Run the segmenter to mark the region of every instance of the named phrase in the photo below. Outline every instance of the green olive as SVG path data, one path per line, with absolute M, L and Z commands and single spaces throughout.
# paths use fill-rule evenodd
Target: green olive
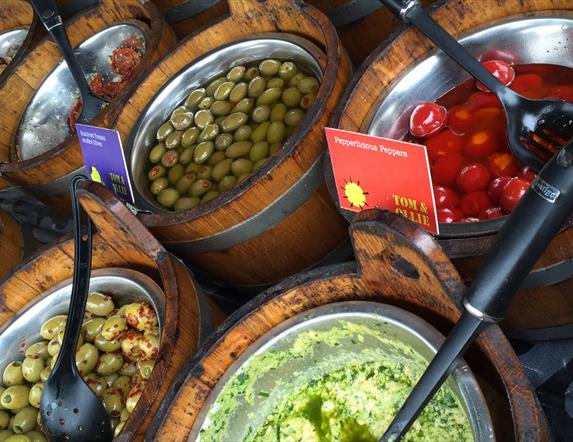
M 318 81 L 315 77 L 311 77 L 309 76 L 302 79 L 301 79 L 299 83 L 298 82 L 297 87 L 301 93 L 305 95 L 307 94 L 316 93 L 319 87 L 319 85 Z
M 180 164 L 177 164 L 171 168 L 168 173 L 168 180 L 171 185 L 175 185 L 180 178 L 184 175 L 184 166 Z M 105 335 L 103 336 L 107 339 L 112 339 L 105 336 Z
M 182 151 L 179 157 L 179 163 L 184 166 L 188 165 L 193 159 L 193 155 L 195 148 L 194 146 L 186 148 Z
M 163 190 L 169 187 L 169 181 L 167 177 L 163 177 L 158 179 L 157 179 L 151 183 L 150 190 L 153 195 L 157 195 L 158 194 Z M 92 340 L 93 341 L 99 332 L 99 331 L 93 335 Z M 101 326 L 100 329 L 101 331 Z
M 267 88 L 281 88 L 281 90 L 284 86 L 285 82 L 282 78 L 274 77 L 276 78 L 273 78 L 267 82 Z
M 245 73 L 245 76 L 244 76 L 247 81 L 249 81 L 258 76 L 259 75 L 259 71 L 258 68 L 254 67 L 250 67 Z
M 251 135 L 251 140 L 255 143 L 266 140 L 267 137 L 267 133 L 271 123 L 272 122 L 266 121 L 255 128 Z
M 275 143 L 279 143 L 283 141 L 286 135 L 286 128 L 283 122 L 279 121 L 275 121 L 270 124 L 267 134 L 267 140 L 270 144 Z
M 236 177 L 231 175 L 227 175 L 222 178 L 219 182 L 219 190 L 222 192 L 230 189 L 236 185 L 237 179 Z
M 57 315 L 44 322 L 41 327 L 40 332 L 41 336 L 45 339 L 50 340 L 57 336 L 58 332 L 65 327 L 67 319 L 67 315 Z M 89 303 L 89 297 L 88 300 Z
M 189 147 L 193 145 L 197 142 L 198 137 L 200 133 L 200 129 L 196 127 L 194 127 L 187 129 L 183 134 L 181 140 L 181 146 L 185 148 Z
M 247 125 L 242 125 L 244 126 L 239 127 L 234 133 L 233 137 L 235 141 L 244 141 L 249 140 L 253 130 L 251 126 Z
M 202 131 L 199 136 L 198 142 L 209 141 L 214 140 L 219 133 L 220 131 L 219 125 L 215 124 L 208 124 Z
M 161 159 L 161 163 L 164 167 L 169 168 L 175 166 L 178 162 L 179 153 L 175 150 L 169 150 L 165 152 Z
M 312 93 L 305 95 L 301 99 L 300 103 L 300 107 L 305 110 L 309 109 L 312 105 L 316 99 L 316 95 Z
M 285 105 L 289 107 L 293 107 L 298 106 L 301 100 L 302 96 L 299 90 L 295 87 L 286 88 L 282 94 L 282 100 Z
M 173 125 L 169 121 L 161 125 L 157 131 L 156 136 L 157 141 L 162 141 L 166 139 L 168 135 L 172 133 L 174 129 Z
M 212 154 L 207 163 L 207 165 L 213 167 L 217 164 L 225 159 L 225 153 L 222 151 L 217 151 Z
M 212 188 L 212 184 L 209 180 L 202 179 L 195 181 L 191 186 L 191 187 L 189 191 L 189 195 L 193 197 L 199 197 L 203 195 L 208 192 Z
M 220 181 L 225 176 L 230 174 L 231 169 L 231 165 L 234 160 L 227 158 L 215 165 L 212 170 L 211 175 L 212 179 L 216 181 Z
M 125 403 L 122 395 L 119 390 L 114 388 L 110 388 L 104 392 L 102 399 L 102 403 L 107 413 L 111 417 L 119 417 L 122 409 L 124 408 Z
M 256 162 L 255 163 L 253 166 L 253 172 L 258 171 L 262 165 L 266 163 L 268 161 L 268 157 L 264 157 L 266 158 L 262 158 Z
M 212 97 L 217 89 L 220 85 L 227 81 L 228 80 L 224 77 L 219 77 L 211 82 L 206 88 L 206 95 Z
M 239 177 L 244 174 L 252 172 L 251 171 L 253 166 L 253 162 L 249 160 L 243 158 L 239 158 L 232 163 L 231 167 L 231 171 L 234 176 Z
M 121 432 L 125 425 L 125 421 L 120 421 L 122 422 L 118 423 L 114 430 L 114 438 L 118 437 L 118 436 Z
M 174 207 L 173 207 L 175 211 L 189 210 L 194 208 L 195 207 L 200 203 L 200 199 L 196 197 L 181 197 L 175 202 Z
M 244 76 L 247 69 L 243 66 L 235 66 L 228 72 L 226 78 L 228 81 L 237 82 L 241 80 Z
M 161 191 L 157 196 L 157 201 L 162 205 L 169 208 L 172 207 L 175 202 L 179 197 L 179 193 L 176 189 L 172 188 L 168 188 Z
M 172 113 L 170 119 L 171 119 L 175 116 L 181 114 L 190 112 L 189 111 L 184 105 L 175 109 Z
M 38 382 L 32 386 L 29 392 L 29 403 L 33 406 L 37 408 L 41 407 L 40 406 L 41 396 L 44 388 L 44 384 L 42 382 Z
M 212 114 L 218 117 L 227 115 L 231 112 L 232 106 L 230 102 L 228 101 L 215 101 L 211 107 L 210 110 Z
M 185 102 L 185 106 L 189 109 L 193 110 L 197 107 L 199 103 L 206 95 L 206 91 L 204 88 L 200 88 L 191 92 L 188 96 Z
M 251 148 L 249 154 L 249 159 L 254 163 L 258 162 L 261 159 L 268 157 L 269 153 L 269 143 L 264 141 L 254 144 Z
M 240 141 L 232 144 L 226 149 L 225 154 L 228 158 L 232 158 L 234 159 L 242 157 L 248 155 L 248 154 L 253 143 L 249 141 Z
M 101 398 L 103 394 L 108 387 L 106 381 L 96 374 L 95 373 L 91 373 L 83 377 L 85 382 L 96 395 Z
M 4 386 L 10 387 L 11 386 L 20 385 L 24 384 L 24 377 L 22 367 L 22 362 L 18 361 L 14 361 L 9 364 L 5 367 L 3 374 L 2 379 Z M 38 360 L 42 361 L 41 359 Z
M 0 397 L 0 402 L 4 408 L 11 410 L 18 410 L 25 407 L 29 404 L 29 400 L 28 400 L 30 388 L 26 386 L 22 385 L 9 386 Z
M 274 76 L 278 73 L 281 66 L 281 64 L 279 61 L 272 59 L 268 59 L 261 62 L 258 67 L 261 74 L 263 75 L 270 76 Z
M 271 144 L 270 145 L 269 154 L 272 155 L 282 148 L 282 144 L 280 143 L 273 143 Z
M 162 155 L 165 153 L 166 149 L 164 143 L 158 143 L 158 144 L 154 146 L 151 150 L 149 154 L 149 158 L 150 162 L 154 163 L 158 163 L 160 160 Z
M 57 356 L 61 348 L 61 344 L 58 339 L 58 337 L 54 337 L 48 344 L 48 351 L 50 355 L 54 358 Z M 53 361 L 52 364 L 53 366 Z
M 142 377 L 144 379 L 148 380 L 151 376 L 153 369 L 155 365 L 155 361 L 151 360 L 147 360 L 139 363 L 138 371 Z
M 252 98 L 244 98 L 236 104 L 236 106 L 232 109 L 231 114 L 238 113 L 238 112 L 247 113 L 251 112 L 254 106 L 255 102 L 256 101 Z
M 200 203 L 202 204 L 207 202 L 210 201 L 218 196 L 219 196 L 219 192 L 215 190 L 210 190 L 212 191 L 207 192 L 201 199 Z
M 256 98 L 258 97 L 265 91 L 266 87 L 266 80 L 262 77 L 261 76 L 257 76 L 250 81 L 248 85 L 248 96 L 252 98 Z
M 3 442 L 8 438 L 14 435 L 14 433 L 10 430 L 1 430 L 0 433 L 0 442 Z
M 271 104 L 277 101 L 281 98 L 282 90 L 276 87 L 274 88 L 268 88 L 257 98 L 256 103 L 258 105 Z
M 188 164 L 185 170 L 186 173 L 190 173 L 192 172 L 196 174 L 201 165 L 193 163 L 189 163 L 191 164 Z
M 297 72 L 289 81 L 289 86 L 297 86 L 298 84 L 305 76 L 302 72 Z
M 130 384 L 131 380 L 129 376 L 124 375 L 120 375 L 112 384 L 112 388 L 120 391 L 123 397 L 124 396 L 125 397 L 131 388 Z
M 31 383 L 35 383 L 40 381 L 40 375 L 45 366 L 44 364 L 44 360 L 40 358 L 36 358 L 26 357 L 23 362 L 21 367 L 22 373 L 25 380 Z
M 112 374 L 103 376 L 103 379 L 106 384 L 107 388 L 112 388 L 113 382 L 119 377 L 119 373 L 117 372 L 113 373 Z
M 192 125 L 194 121 L 193 114 L 189 113 L 179 113 L 178 115 L 172 116 L 170 120 L 175 130 L 179 131 L 184 130 L 188 128 Z
M 207 110 L 211 107 L 215 100 L 211 97 L 205 97 L 199 102 L 198 107 L 199 109 L 203 110 Z
M 295 108 L 290 110 L 285 114 L 284 121 L 288 127 L 295 127 L 299 125 L 302 121 L 305 115 L 305 113 L 302 109 L 298 108 Z
M 93 342 L 96 336 L 100 333 L 104 323 L 105 323 L 105 319 L 101 317 L 96 317 L 84 322 L 82 328 L 83 337 L 86 342 Z M 151 192 L 154 194 L 158 193 L 159 191 L 168 186 L 168 180 L 165 178 L 159 178 L 152 183 L 151 188 Z M 159 186 L 165 186 L 155 192 L 157 183 L 159 183 Z
M 65 331 L 65 327 L 59 331 L 57 337 L 55 338 L 60 346 L 62 344 Z M 82 345 L 83 345 L 83 335 L 79 334 L 78 340 L 76 348 L 77 348 Z M 50 343 L 48 343 L 48 351 L 50 354 Z
M 223 120 L 221 124 L 221 129 L 225 132 L 233 132 L 248 121 L 249 117 L 248 115 L 242 112 L 238 112 L 230 115 Z
M 161 165 L 156 165 L 149 170 L 148 175 L 148 180 L 153 181 L 166 175 L 167 171 L 165 167 Z
M 36 407 L 28 406 L 18 411 L 13 420 L 12 429 L 17 434 L 27 433 L 25 432 L 31 431 L 35 428 L 37 420 L 37 416 L 39 411 Z
M 27 357 L 47 359 L 49 355 L 47 351 L 47 341 L 40 341 L 29 346 L 25 352 L 25 356 Z
M 180 144 L 182 136 L 182 132 L 180 131 L 176 131 L 174 132 L 173 132 L 165 139 L 164 144 L 167 149 L 173 149 L 177 148 Z
M 248 90 L 248 86 L 246 82 L 243 82 L 236 84 L 229 94 L 229 100 L 234 103 L 237 103 L 247 97 Z
M 214 143 L 211 141 L 206 141 L 197 145 L 194 152 L 193 157 L 193 161 L 198 164 L 201 164 L 207 161 L 212 154 L 214 150 Z
M 199 111 L 195 114 L 195 124 L 198 128 L 202 130 L 203 129 L 208 125 L 213 123 L 215 118 L 214 117 L 212 113 L 208 110 L 204 109 Z
M 0 411 L 0 430 L 3 430 L 7 428 L 10 421 L 10 416 L 7 412 L 3 411 Z
M 266 104 L 262 105 L 259 105 L 253 110 L 252 115 L 252 120 L 256 123 L 261 123 L 268 120 L 270 115 L 270 106 Z
M 27 436 L 30 440 L 32 442 L 48 442 L 48 440 L 44 434 L 40 431 L 34 431 L 29 431 L 23 436 Z M 40 414 L 37 415 L 40 416 Z
M 119 371 L 123 364 L 123 359 L 121 355 L 116 353 L 103 353 L 100 357 L 97 363 L 96 370 L 98 374 L 106 376 L 115 373 Z
M 290 80 L 298 71 L 298 69 L 295 63 L 288 61 L 282 63 L 278 71 L 278 74 L 280 78 L 286 80 Z
M 239 176 L 237 180 L 237 184 L 241 183 L 242 182 L 248 178 L 251 174 L 250 172 L 248 173 L 244 173 L 243 175 Z
M 48 364 L 41 373 L 40 375 L 40 379 L 42 382 L 46 382 L 51 373 L 51 364 Z
M 287 106 L 284 104 L 279 102 L 275 104 L 272 108 L 270 115 L 270 120 L 273 121 L 284 121 L 287 111 Z
M 127 328 L 127 324 L 124 318 L 120 316 L 109 316 L 105 322 L 102 328 L 101 333 L 104 338 L 108 340 L 112 340 L 118 338 Z M 170 174 L 171 172 L 176 168 L 174 168 L 170 170 Z
M 234 137 L 229 133 L 222 133 L 217 136 L 214 142 L 216 150 L 224 150 L 233 143 Z
M 82 376 L 86 375 L 92 372 L 96 366 L 98 361 L 99 353 L 98 349 L 93 345 L 89 343 L 84 344 L 77 350 L 75 358 L 76 358 L 76 365 L 79 371 Z
M 207 165 L 202 165 L 199 169 L 197 173 L 197 178 L 200 179 L 210 179 L 211 175 L 212 167 Z
M 177 183 L 176 186 L 177 191 L 182 195 L 186 194 L 188 191 L 191 185 L 195 180 L 197 176 L 195 172 L 189 172 L 182 176 Z
M 123 365 L 119 372 L 120 376 L 132 376 L 136 373 L 137 369 L 137 368 L 134 362 L 128 361 L 123 363 Z
M 227 100 L 232 90 L 235 86 L 235 83 L 231 81 L 225 81 L 219 85 L 215 91 L 213 96 L 215 100 L 220 100 L 218 101 Z
M 23 434 L 14 434 L 16 435 L 9 436 L 9 437 L 5 439 L 5 442 L 31 442 L 31 439 L 25 435 Z

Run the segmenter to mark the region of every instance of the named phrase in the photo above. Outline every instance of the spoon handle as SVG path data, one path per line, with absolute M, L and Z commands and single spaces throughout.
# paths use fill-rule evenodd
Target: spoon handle
M 88 294 L 91 270 L 92 230 L 92 226 L 90 218 L 86 216 L 85 223 L 82 219 L 81 207 L 76 194 L 76 189 L 81 182 L 88 179 L 83 176 L 77 176 L 72 179 L 70 186 L 70 192 L 72 196 L 72 200 L 74 231 L 74 272 L 72 290 L 68 315 L 65 331 L 57 364 L 64 363 L 72 363 L 74 371 L 76 369 L 75 362 L 75 352 L 83 321 L 84 313 Z
M 418 0 L 381 0 L 390 10 L 393 13 L 406 23 L 410 22 L 431 40 L 447 55 L 475 78 L 482 83 L 499 97 L 502 95 L 514 95 L 514 93 L 496 78 L 469 52 L 454 38 L 439 25 L 424 9 Z
M 37 14 L 42 22 L 57 44 L 65 60 L 80 91 L 81 96 L 88 96 L 85 94 L 91 94 L 84 72 L 80 65 L 68 38 L 57 6 L 54 0 L 30 0 Z

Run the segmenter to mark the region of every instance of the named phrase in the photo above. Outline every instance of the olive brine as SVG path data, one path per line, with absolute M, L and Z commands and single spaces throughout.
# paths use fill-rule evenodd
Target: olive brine
M 226 75 L 217 78 L 204 87 L 193 90 L 182 104 L 173 111 L 169 120 L 158 128 L 156 138 L 158 143 L 149 152 L 148 180 L 151 192 L 162 207 L 178 211 L 191 209 L 216 197 L 222 192 L 230 189 L 256 171 L 267 161 L 269 157 L 280 149 L 287 138 L 303 120 L 306 110 L 314 103 L 319 84 L 317 77 L 303 73 L 295 62 L 267 59 L 253 66 L 234 66 Z
M 95 292 L 88 296 L 85 317 L 76 352 L 76 365 L 82 377 L 102 402 L 110 418 L 115 437 L 120 432 L 139 399 L 152 372 L 159 347 L 159 332 L 157 316 L 152 306 L 145 302 L 133 302 L 117 309 L 110 296 Z M 25 351 L 25 359 L 11 362 L 4 370 L 0 387 L 0 441 L 29 441 L 33 442 L 48 441 L 41 431 L 39 407 L 44 384 L 48 378 L 57 358 L 63 338 L 67 316 L 59 315 L 51 318 L 42 325 L 40 331 L 43 340 L 30 345 Z

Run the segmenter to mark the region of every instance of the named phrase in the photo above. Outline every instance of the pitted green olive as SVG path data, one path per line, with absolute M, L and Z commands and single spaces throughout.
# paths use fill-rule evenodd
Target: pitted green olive
M 300 103 L 300 107 L 305 110 L 309 109 L 314 103 L 316 96 L 314 93 L 309 93 L 311 94 L 304 95 L 301 100 Z
M 237 103 L 247 97 L 248 89 L 248 85 L 244 82 L 240 82 L 234 86 L 229 95 L 229 100 L 233 103 Z
M 157 201 L 165 207 L 169 208 L 173 206 L 175 202 L 179 197 L 179 193 L 176 189 L 172 188 L 168 188 L 160 192 L 157 196 Z
M 304 95 L 314 93 L 316 93 L 319 87 L 319 85 L 318 80 L 314 77 L 312 77 L 308 76 L 310 77 L 305 77 L 301 79 L 297 86 L 300 92 Z
M 58 332 L 65 327 L 67 319 L 67 315 L 58 315 L 51 318 L 42 324 L 40 331 L 40 335 L 45 339 L 50 340 L 57 336 Z M 89 297 L 88 302 L 89 304 Z
M 228 115 L 231 111 L 232 107 L 230 102 L 228 101 L 215 101 L 211 107 L 210 111 L 214 115 L 218 117 L 220 116 L 224 116 Z
M 207 161 L 212 154 L 214 150 L 214 143 L 210 141 L 206 141 L 197 145 L 194 152 L 193 157 L 193 161 L 198 164 L 201 164 Z
M 214 142 L 216 150 L 224 150 L 233 143 L 234 137 L 229 133 L 222 133 L 217 136 Z
M 24 382 L 24 377 L 22 369 L 22 362 L 18 361 L 14 361 L 9 364 L 5 368 L 3 373 L 2 380 L 3 384 L 8 387 L 18 385 L 22 385 Z
M 295 63 L 288 61 L 282 63 L 278 71 L 278 74 L 280 78 L 285 80 L 289 80 L 298 72 L 298 68 Z
M 47 359 L 49 355 L 47 351 L 47 341 L 41 341 L 31 345 L 25 352 L 25 356 L 27 357 Z
M 211 82 L 206 88 L 206 95 L 212 97 L 217 89 L 220 85 L 227 81 L 226 77 L 219 77 Z
M 178 114 L 171 117 L 171 122 L 175 130 L 179 131 L 184 130 L 188 128 L 193 124 L 194 119 L 192 113 L 183 113 L 183 112 Z
M 169 182 L 168 178 L 164 177 L 154 180 L 150 186 L 150 190 L 153 195 L 156 195 L 160 192 L 168 187 L 169 187 Z M 95 334 L 99 334 L 99 332 Z
M 5 409 L 12 410 L 17 410 L 26 407 L 29 403 L 29 394 L 30 388 L 24 385 L 17 385 L 9 387 L 4 391 L 0 397 L 0 403 Z
M 205 97 L 199 102 L 198 107 L 199 109 L 203 110 L 207 110 L 211 107 L 215 100 L 211 97 Z
M 295 87 L 290 87 L 282 92 L 282 102 L 290 108 L 298 106 L 302 98 L 302 95 L 299 90 Z
M 95 315 L 100 317 L 108 315 L 114 310 L 115 306 L 111 297 L 107 295 L 97 292 L 93 292 L 88 295 L 86 306 L 86 310 L 91 313 Z
M 35 384 L 31 387 L 29 394 L 29 403 L 34 407 L 39 408 L 40 406 L 41 397 L 44 387 L 43 381 Z
M 195 172 L 189 172 L 182 176 L 178 182 L 176 184 L 176 188 L 178 192 L 182 195 L 185 195 L 188 191 L 191 185 L 195 180 L 197 176 Z
M 211 178 L 211 175 L 212 167 L 207 165 L 202 165 L 199 169 L 197 173 L 197 178 L 200 179 L 207 179 Z
M 189 191 L 189 195 L 193 197 L 200 197 L 202 196 L 209 191 L 212 187 L 212 183 L 208 180 L 203 179 L 199 179 L 194 182 L 191 186 L 190 190 Z
M 160 126 L 156 134 L 156 138 L 158 141 L 162 141 L 166 139 L 168 135 L 172 133 L 174 130 L 174 128 L 170 121 L 169 121 Z
M 200 132 L 199 128 L 195 127 L 194 127 L 187 129 L 183 134 L 181 140 L 181 146 L 185 148 L 189 147 L 195 144 L 197 141 Z
M 34 429 L 36 425 L 37 420 L 37 416 L 39 412 L 36 408 L 31 406 L 27 406 L 17 412 L 15 416 L 12 425 L 12 429 L 16 434 L 20 434 L 25 433 Z
M 200 88 L 191 92 L 187 98 L 185 102 L 185 105 L 188 109 L 193 110 L 197 107 L 199 103 L 206 95 L 206 91 L 204 88 Z
M 247 81 L 249 81 L 258 76 L 259 75 L 259 71 L 257 67 L 251 67 L 250 69 L 249 67 L 245 73 L 245 76 L 244 76 Z
M 213 123 L 215 119 L 213 115 L 209 110 L 205 109 L 198 111 L 195 116 L 195 124 L 198 128 L 202 130 L 203 129 L 208 125 Z
M 253 109 L 255 102 L 256 101 L 252 98 L 245 98 L 240 101 L 237 104 L 232 110 L 231 113 L 232 114 L 240 112 L 245 113 L 249 113 Z
M 302 121 L 305 115 L 304 111 L 303 110 L 299 108 L 295 108 L 288 111 L 285 115 L 284 121 L 287 126 L 291 127 L 295 127 L 299 125 Z
M 257 106 L 264 105 L 268 105 L 274 103 L 280 99 L 282 94 L 282 90 L 277 87 L 272 88 L 268 88 L 257 98 L 256 102 Z
M 267 136 L 267 133 L 270 126 L 271 122 L 267 121 L 258 126 L 252 133 L 251 136 L 251 140 L 255 143 L 257 143 L 266 140 Z
M 270 106 L 266 104 L 262 105 L 259 105 L 253 110 L 251 118 L 256 123 L 261 123 L 268 120 L 270 115 Z
M 182 136 L 182 132 L 180 131 L 174 131 L 165 139 L 164 144 L 167 149 L 174 149 L 178 147 L 179 147 L 181 140 Z
M 179 155 L 177 151 L 175 150 L 169 150 L 162 156 L 161 161 L 161 165 L 167 168 L 171 168 L 177 164 Z
M 241 80 L 244 76 L 246 71 L 246 67 L 244 66 L 234 66 L 228 73 L 226 77 L 227 81 L 237 82 Z
M 266 81 L 262 76 L 257 76 L 250 81 L 248 85 L 248 97 L 252 98 L 256 98 L 260 96 L 264 92 L 266 88 Z
M 165 152 L 166 148 L 164 143 L 158 143 L 158 144 L 154 146 L 151 150 L 149 154 L 149 158 L 150 162 L 154 163 L 158 163 L 160 161 L 161 157 Z
M 258 67 L 261 74 L 267 76 L 273 76 L 277 75 L 281 66 L 281 63 L 277 60 L 272 59 L 268 59 L 261 62 Z
M 215 91 L 213 96 L 215 100 L 220 100 L 218 101 L 227 100 L 232 90 L 235 86 L 235 83 L 231 81 L 225 81 L 219 85 Z
M 270 120 L 273 121 L 284 121 L 287 111 L 287 106 L 280 102 L 275 104 L 274 104 L 271 110 L 270 116 Z
M 43 359 L 39 358 L 34 358 L 28 357 L 23 360 L 21 368 L 23 377 L 27 382 L 34 383 L 40 381 L 40 375 L 42 371 L 45 367 Z
M 168 180 L 171 185 L 175 185 L 180 178 L 184 175 L 184 166 L 180 164 L 177 164 L 171 168 L 168 173 Z
M 267 88 L 278 88 L 282 89 L 284 87 L 285 81 L 281 78 L 276 77 L 271 79 L 267 82 Z
M 289 81 L 289 86 L 297 86 L 298 84 L 305 76 L 302 72 L 297 72 Z
M 150 169 L 148 173 L 148 177 L 149 181 L 153 181 L 166 175 L 167 171 L 165 167 L 161 165 L 156 165 Z
M 219 133 L 220 131 L 219 125 L 215 124 L 210 124 L 206 126 L 205 127 L 200 134 L 198 140 L 199 142 L 208 141 L 214 140 Z
M 245 141 L 249 140 L 253 130 L 251 126 L 247 125 L 242 125 L 244 126 L 239 127 L 234 133 L 233 137 L 235 141 Z

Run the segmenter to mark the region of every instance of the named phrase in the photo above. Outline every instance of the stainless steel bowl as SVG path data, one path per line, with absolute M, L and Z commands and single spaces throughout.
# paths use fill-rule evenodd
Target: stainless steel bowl
M 157 144 L 155 136 L 157 130 L 169 117 L 174 109 L 180 105 L 192 90 L 205 84 L 235 66 L 271 58 L 294 61 L 314 74 L 321 80 L 323 75 L 320 61 L 324 59 L 323 53 L 309 41 L 290 34 L 271 33 L 255 35 L 246 40 L 241 40 L 225 45 L 205 54 L 180 70 L 176 75 L 157 92 L 140 115 L 129 137 L 126 149 L 128 162 L 132 179 L 137 207 L 155 212 L 172 213 L 158 204 L 149 190 L 146 170 L 149 151 Z
M 0 374 L 11 361 L 24 359 L 24 352 L 28 346 L 41 340 L 40 327 L 47 319 L 60 314 L 67 314 L 71 292 L 71 278 L 47 291 L 26 306 L 11 319 L 0 328 L 0 348 L 2 352 L 0 356 Z M 161 331 L 165 320 L 165 296 L 161 288 L 150 278 L 139 272 L 127 269 L 117 268 L 93 270 L 90 282 L 90 291 L 99 291 L 111 295 L 115 304 L 120 306 L 131 302 L 143 300 L 149 302 L 155 309 L 158 315 L 159 326 Z
M 460 41 L 476 58 L 493 49 L 503 51 L 514 64 L 550 64 L 573 67 L 573 11 L 544 11 L 535 13 L 510 17 L 499 21 L 489 23 L 461 37 Z M 419 102 L 436 100 L 452 89 L 471 77 L 441 51 L 433 51 L 429 56 L 417 63 L 407 72 L 395 80 L 375 105 L 370 118 L 366 119 L 361 131 L 373 135 L 400 139 L 408 132 L 410 112 Z M 504 219 L 497 219 L 476 223 L 454 224 L 440 224 L 440 236 L 470 236 L 494 232 L 500 229 Z
M 62 61 L 49 73 L 30 100 L 21 118 L 16 137 L 16 155 L 21 160 L 28 160 L 49 151 L 63 142 L 70 136 L 69 119 L 69 114 L 79 98 L 79 91 L 65 61 Z M 149 28 L 142 22 L 135 20 L 131 20 L 111 26 L 91 37 L 78 46 L 76 50 L 80 63 L 89 81 L 92 74 L 99 73 L 108 80 L 119 76 L 111 70 L 110 58 L 113 51 L 126 38 L 133 35 L 147 42 L 149 34 Z
M 8 64 L 13 56 L 17 53 L 27 36 L 29 31 L 29 27 L 19 27 L 0 33 L 0 71 L 2 70 L 3 66 Z
M 298 336 L 307 331 L 329 330 L 343 321 L 361 323 L 381 332 L 393 342 L 402 342 L 430 362 L 444 340 L 443 336 L 429 324 L 418 317 L 400 308 L 380 303 L 357 301 L 328 304 L 302 313 L 286 321 L 258 339 L 233 363 L 211 392 L 193 426 L 188 441 L 200 441 L 200 430 L 209 426 L 208 414 L 226 384 L 235 373 L 255 356 L 271 351 L 283 351 L 291 347 Z M 270 392 L 295 382 L 300 373 L 312 373 L 310 377 L 317 379 L 332 369 L 333 363 L 342 368 L 346 361 L 358 358 L 371 348 L 380 348 L 381 342 L 373 337 L 363 336 L 364 340 L 350 339 L 342 341 L 340 346 L 316 344 L 308 354 L 298 359 L 289 359 L 283 364 L 257 377 L 256 388 Z M 459 361 L 446 383 L 459 400 L 469 420 L 475 442 L 491 441 L 495 439 L 492 421 L 484 398 L 476 380 L 465 361 Z M 255 429 L 261 424 L 269 410 L 269 398 L 258 397 L 254 404 L 240 398 L 234 412 L 229 415 L 228 432 L 233 435 L 233 440 L 242 440 L 251 425 Z M 397 353 L 396 347 L 384 346 L 384 350 L 396 358 L 412 358 L 405 354 Z

